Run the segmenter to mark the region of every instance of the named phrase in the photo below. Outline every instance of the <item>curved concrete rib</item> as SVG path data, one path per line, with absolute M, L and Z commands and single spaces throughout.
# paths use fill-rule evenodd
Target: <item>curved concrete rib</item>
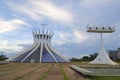
M 13 56 L 5 61 L 10 61 L 15 58 L 16 58 L 21 55 L 27 52 L 35 47 L 37 43 L 35 42 L 36 43 L 32 43 L 34 44 L 30 47 L 26 49 L 21 52 L 20 52 L 14 56 Z
M 61 55 L 59 54 L 61 53 L 59 53 L 53 49 L 50 45 L 50 42 L 48 42 L 48 46 L 50 50 L 54 52 L 56 54 L 67 62 L 71 62 L 70 61 L 66 59 L 66 58 Z
M 40 48 L 40 63 L 41 63 L 43 50 L 43 43 L 41 43 Z
M 48 29 L 45 34 L 44 32 L 44 28 L 43 31 L 40 32 L 39 28 L 38 30 L 34 29 L 36 30 L 32 31 L 34 39 L 34 41 L 33 45 L 29 48 L 21 52 L 15 56 L 7 60 L 9 61 L 13 59 L 15 60 L 13 61 L 18 61 L 14 58 L 16 58 L 20 56 L 20 60 L 21 58 L 20 62 L 27 62 L 27 59 L 28 61 L 29 63 L 30 61 L 28 59 L 29 57 L 31 59 L 32 54 L 34 57 L 35 58 L 39 61 L 36 61 L 41 63 L 42 61 L 43 54 L 47 53 L 43 51 L 45 49 L 49 55 L 50 58 L 47 58 L 51 60 L 49 61 L 48 59 L 47 62 L 58 62 L 56 63 L 61 62 L 70 62 L 70 61 L 66 59 L 68 58 L 66 58 L 61 55 L 51 47 L 51 40 L 54 33 L 52 32 L 48 32 Z M 61 61 L 57 60 L 57 57 L 55 56 L 59 56 L 60 59 L 61 57 Z M 23 54 L 26 53 L 25 56 L 21 57 L 22 53 Z M 35 54 L 33 53 L 38 52 Z M 29 50 L 29 54 L 28 52 Z
M 38 54 L 40 54 L 39 58 L 40 57 L 39 61 L 41 64 L 42 54 L 43 50 L 41 48 L 43 48 L 43 45 L 41 41 L 42 40 L 41 37 L 40 30 L 38 28 L 39 37 L 40 47 L 40 53 Z
M 49 49 L 55 53 L 53 54 L 55 54 L 62 58 L 64 61 L 69 62 L 71 61 L 69 61 L 64 57 L 61 55 L 56 51 L 48 45 Z
M 27 59 L 36 49 L 37 51 L 37 48 L 39 48 L 40 43 L 38 43 L 36 47 L 24 58 L 21 62 L 24 62 L 26 58 Z
M 54 57 L 52 53 L 49 49 L 47 45 L 48 44 L 47 40 L 47 36 L 45 37 L 45 41 L 44 44 L 46 49 L 50 54 L 54 60 L 58 63 L 57 59 Z M 47 31 L 46 35 L 47 35 L 48 31 Z
M 45 42 L 45 47 L 46 49 L 50 54 L 54 60 L 58 63 L 57 59 L 54 57 L 52 53 L 47 46 Z
M 36 41 L 35 36 L 35 31 L 32 31 L 33 36 L 34 40 L 34 42 L 32 46 L 20 52 L 14 56 L 13 56 L 5 61 L 9 61 L 15 58 L 16 58 L 21 55 L 27 52 L 35 47 L 37 43 L 36 43 L 35 39 Z
M 44 30 L 43 28 L 42 35 L 42 40 L 41 38 L 39 39 L 41 44 L 40 47 L 40 61 L 39 61 L 41 64 L 42 58 L 43 49 L 43 45 L 44 39 L 43 41 L 44 35 Z

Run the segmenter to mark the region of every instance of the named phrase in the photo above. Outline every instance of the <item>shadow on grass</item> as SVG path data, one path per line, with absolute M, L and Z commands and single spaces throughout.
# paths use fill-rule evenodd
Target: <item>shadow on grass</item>
M 86 76 L 91 80 L 120 80 L 120 76 Z

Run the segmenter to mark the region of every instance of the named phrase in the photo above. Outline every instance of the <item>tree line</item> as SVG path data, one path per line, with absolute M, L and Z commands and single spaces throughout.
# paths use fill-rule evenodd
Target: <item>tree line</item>
M 97 57 L 98 53 L 93 53 L 95 54 L 91 54 L 88 56 L 84 56 L 81 58 L 80 59 L 76 58 L 71 58 L 70 61 L 91 61 L 95 59 Z
M 4 61 L 5 60 L 9 58 L 7 57 L 6 56 L 6 55 L 1 54 L 0 57 L 0 61 Z

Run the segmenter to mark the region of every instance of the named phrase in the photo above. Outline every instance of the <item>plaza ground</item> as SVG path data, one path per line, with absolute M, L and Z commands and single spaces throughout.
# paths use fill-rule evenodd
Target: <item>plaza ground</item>
M 107 79 L 110 77 L 91 77 L 85 76 L 75 71 L 68 66 L 71 65 L 81 65 L 85 66 L 88 64 L 84 63 L 77 62 L 73 62 L 71 63 L 12 63 L 1 65 L 0 66 L 0 80 L 107 80 L 105 79 L 110 80 L 112 79 L 110 78 L 111 79 Z M 118 77 L 111 77 L 116 79 L 113 80 L 118 80 L 120 79 L 119 75 Z
M 87 77 L 84 76 L 79 73 L 76 72 L 69 67 L 70 64 L 74 64 L 72 63 L 10 63 L 8 64 L 0 65 L 0 80 L 88 80 Z

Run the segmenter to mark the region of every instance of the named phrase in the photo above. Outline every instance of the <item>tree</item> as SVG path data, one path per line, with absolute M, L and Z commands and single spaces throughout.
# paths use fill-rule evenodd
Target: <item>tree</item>
M 92 61 L 93 60 L 97 57 L 98 53 L 93 53 L 95 54 L 90 54 L 90 61 Z
M 90 60 L 89 56 L 83 56 L 82 60 L 85 61 L 89 61 Z
M 1 54 L 0 57 L 0 61 L 4 61 L 5 60 L 9 58 L 7 57 L 6 56 L 6 55 Z
M 80 61 L 80 59 L 75 58 L 71 58 L 70 61 Z

